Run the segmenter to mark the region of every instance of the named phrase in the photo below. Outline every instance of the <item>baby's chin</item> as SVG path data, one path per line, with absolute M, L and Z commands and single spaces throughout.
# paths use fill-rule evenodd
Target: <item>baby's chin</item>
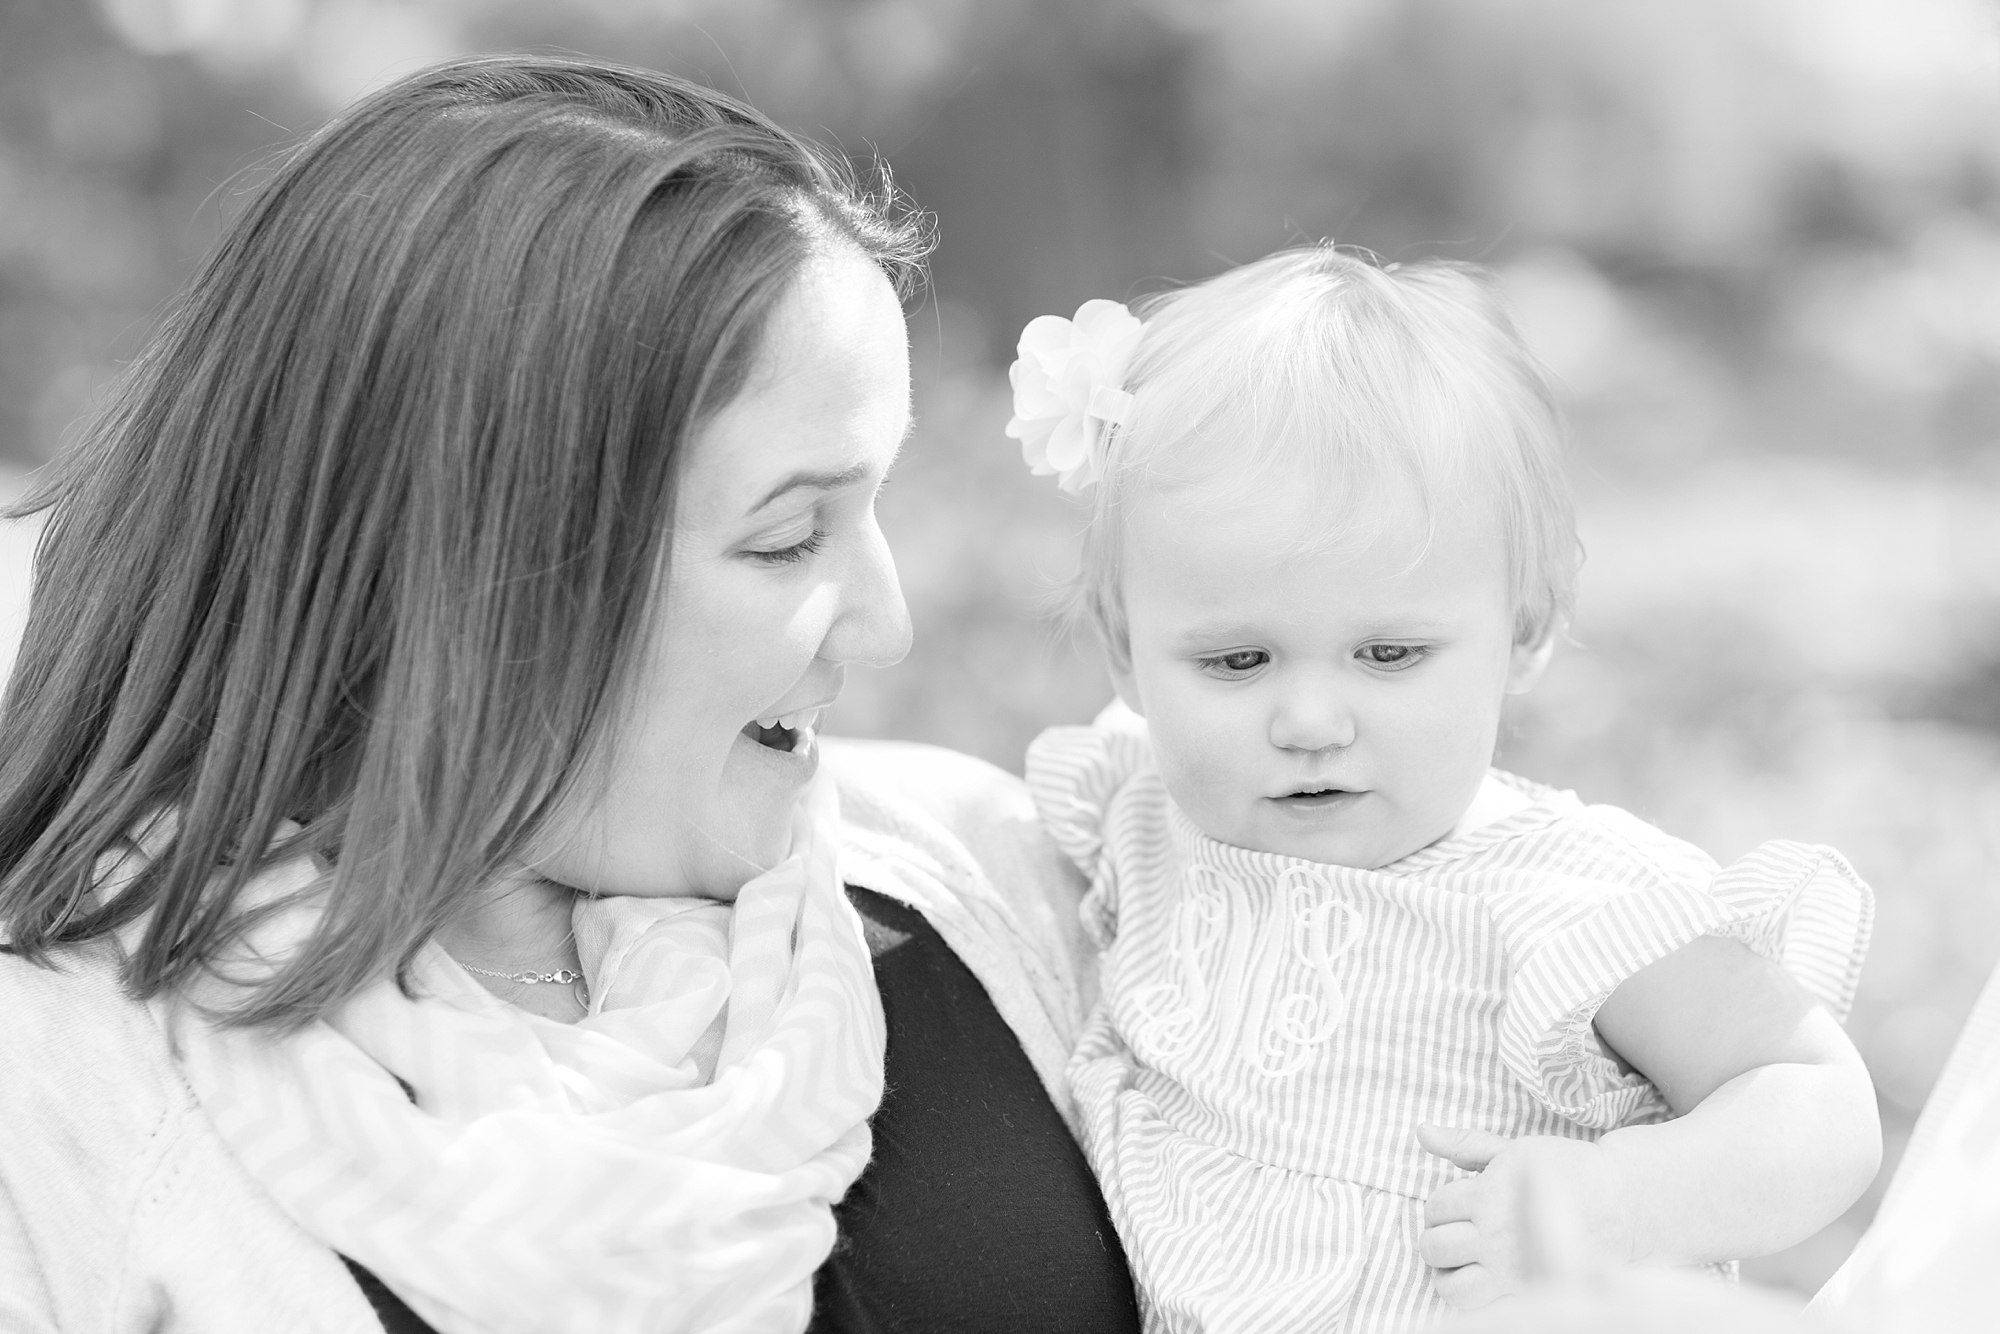
M 1187 810 L 1190 820 L 1211 838 L 1237 847 L 1326 865 L 1373 871 L 1400 861 L 1447 837 L 1456 821 L 1449 817 L 1416 821 L 1396 819 L 1379 793 L 1366 792 L 1314 802 L 1278 802 L 1256 797 L 1254 806 L 1228 813 Z

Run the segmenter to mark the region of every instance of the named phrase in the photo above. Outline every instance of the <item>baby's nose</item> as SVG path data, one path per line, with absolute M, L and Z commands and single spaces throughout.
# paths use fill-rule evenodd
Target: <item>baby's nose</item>
M 1345 747 L 1354 743 L 1358 731 L 1354 714 L 1337 696 L 1315 692 L 1309 695 L 1284 700 L 1273 716 L 1270 732 L 1271 743 L 1283 749 L 1306 751 L 1318 751 Z

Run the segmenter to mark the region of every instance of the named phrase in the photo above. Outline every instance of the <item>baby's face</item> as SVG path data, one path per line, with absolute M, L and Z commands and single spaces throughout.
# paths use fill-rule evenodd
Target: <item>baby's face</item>
M 1382 527 L 1373 541 L 1313 555 L 1308 541 L 1328 523 L 1309 486 L 1269 488 L 1255 499 L 1221 501 L 1213 489 L 1196 484 L 1140 493 L 1128 513 L 1122 589 L 1130 631 L 1131 667 L 1117 676 L 1121 694 L 1146 720 L 1163 779 L 1178 804 L 1205 833 L 1226 843 L 1328 863 L 1371 869 L 1397 860 L 1448 834 L 1469 806 L 1492 759 L 1503 695 L 1532 686 L 1546 652 L 1515 645 L 1504 544 L 1496 518 L 1477 505 L 1441 514 L 1432 534 L 1414 490 L 1395 488 L 1369 505 Z

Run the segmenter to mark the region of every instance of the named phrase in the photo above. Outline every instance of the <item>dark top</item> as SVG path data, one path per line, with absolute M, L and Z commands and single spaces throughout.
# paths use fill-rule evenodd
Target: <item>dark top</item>
M 872 891 L 850 886 L 849 895 L 862 917 L 887 1020 L 886 1096 L 873 1121 L 872 1161 L 835 1211 L 840 1239 L 816 1277 L 813 1334 L 870 1334 L 893 1331 L 1135 1331 L 1140 1324 L 1126 1260 L 1087 1162 L 1049 1098 L 1032 1064 L 979 981 L 918 912 Z
M 812 1334 L 888 1334 L 893 1331 L 1073 1331 L 1106 1334 L 1140 1329 L 1135 1298 L 1125 1259 L 1094 1178 L 1025 1053 L 979 982 L 919 913 L 872 891 L 850 886 L 849 896 L 861 915 L 887 1019 L 886 1095 L 872 1123 L 875 1153 L 862 1175 L 834 1211 L 840 1232 L 833 1252 L 816 1276 Z M 388 1334 L 435 1333 L 368 1271 L 348 1262 Z
M 342 1259 L 354 1276 L 364 1295 L 380 1320 L 386 1334 L 436 1334 L 435 1330 L 425 1322 L 412 1310 L 371 1271 L 343 1255 Z

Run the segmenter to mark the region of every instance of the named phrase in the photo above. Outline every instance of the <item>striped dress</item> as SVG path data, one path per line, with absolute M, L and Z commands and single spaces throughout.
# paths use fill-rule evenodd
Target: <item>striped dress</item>
M 1707 933 L 1735 938 L 1780 963 L 1840 1017 L 1850 1004 L 1873 912 L 1870 892 L 1831 849 L 1772 842 L 1727 869 L 1630 815 L 1495 772 L 1530 799 L 1529 807 L 1375 870 L 1352 869 L 1226 845 L 1199 832 L 1168 796 L 1136 719 L 1110 711 L 1093 726 L 1048 730 L 1029 749 L 1028 780 L 1048 831 L 1093 881 L 1081 911 L 1101 954 L 1102 996 L 1069 1066 L 1087 1148 L 1128 1251 L 1150 1331 L 1395 1330 L 1445 1312 L 1416 1248 L 1425 1198 L 1464 1172 L 1418 1148 L 1418 1122 L 1584 1139 L 1672 1114 L 1657 1089 L 1612 1059 L 1593 1034 L 1594 1012 L 1624 978 Z

